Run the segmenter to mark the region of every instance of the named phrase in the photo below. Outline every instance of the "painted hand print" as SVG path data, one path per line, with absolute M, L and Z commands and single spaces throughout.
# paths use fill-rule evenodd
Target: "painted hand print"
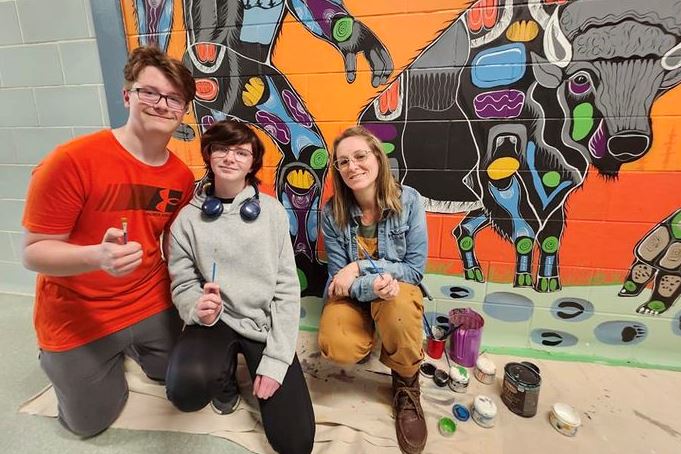
M 650 230 L 637 244 L 634 249 L 635 260 L 618 295 L 622 297 L 631 297 L 638 296 L 649 283 L 653 281 L 653 292 L 648 301 L 640 305 L 635 311 L 641 314 L 652 315 L 659 315 L 667 311 L 681 295 L 681 209 L 679 209 Z

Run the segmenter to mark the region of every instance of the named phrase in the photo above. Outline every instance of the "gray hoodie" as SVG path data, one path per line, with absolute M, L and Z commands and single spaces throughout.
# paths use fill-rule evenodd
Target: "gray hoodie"
M 168 265 L 170 271 L 172 300 L 186 324 L 200 324 L 194 307 L 202 293 L 203 284 L 211 280 L 214 261 L 216 265 L 215 281 L 220 287 L 222 310 L 219 319 L 243 336 L 266 345 L 256 374 L 271 377 L 281 384 L 294 355 L 299 326 L 300 306 L 300 289 L 289 232 L 289 220 L 284 207 L 275 199 L 264 194 L 260 195 L 261 214 L 254 222 L 247 222 L 241 219 L 239 212 L 242 202 L 255 194 L 252 186 L 246 186 L 218 218 L 210 219 L 202 214 L 201 207 L 205 197 L 202 192 L 196 194 L 190 204 L 183 208 L 171 226 Z

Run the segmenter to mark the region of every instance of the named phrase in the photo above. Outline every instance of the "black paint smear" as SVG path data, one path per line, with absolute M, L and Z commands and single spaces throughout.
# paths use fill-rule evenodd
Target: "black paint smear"
M 455 286 L 450 288 L 450 297 L 457 299 L 464 298 L 468 297 L 470 295 L 470 291 L 468 289 L 461 287 L 460 287 Z
M 578 311 L 570 313 L 561 311 L 557 311 L 556 314 L 559 318 L 564 319 L 570 319 L 575 318 L 583 314 L 585 309 L 582 305 L 576 302 L 570 301 L 563 301 L 558 304 L 558 308 L 568 308 L 575 309 Z
M 561 344 L 563 340 L 562 336 L 560 334 L 553 332 L 543 332 L 540 337 L 544 338 L 542 341 L 542 345 L 549 346 L 556 346 Z M 548 337 L 559 338 L 555 340 L 553 340 L 545 339 Z

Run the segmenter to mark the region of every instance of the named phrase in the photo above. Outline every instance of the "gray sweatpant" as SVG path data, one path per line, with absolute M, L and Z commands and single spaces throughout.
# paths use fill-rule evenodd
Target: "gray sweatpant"
M 182 323 L 174 307 L 141 321 L 129 327 L 77 348 L 62 352 L 40 351 L 41 366 L 54 386 L 58 400 L 59 420 L 68 430 L 82 437 L 91 437 L 108 428 L 120 414 L 128 398 L 128 387 L 123 368 L 125 354 L 132 357 L 141 367 L 148 377 L 159 382 L 164 382 L 169 356 L 182 329 Z

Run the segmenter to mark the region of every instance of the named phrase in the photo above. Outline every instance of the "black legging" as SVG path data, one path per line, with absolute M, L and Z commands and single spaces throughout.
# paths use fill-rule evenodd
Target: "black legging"
M 167 397 L 180 411 L 196 411 L 204 407 L 215 397 L 219 397 L 224 394 L 226 382 L 232 380 L 236 362 L 236 355 L 239 351 L 244 355 L 252 380 L 256 375 L 256 370 L 262 357 L 265 344 L 247 339 L 236 332 L 220 320 L 213 327 L 190 325 L 185 328 L 171 356 L 166 379 Z M 309 393 L 297 355 L 294 355 L 293 361 L 289 368 L 279 389 L 267 400 L 258 399 L 263 424 L 266 436 L 273 449 L 282 454 L 307 454 L 312 451 L 315 432 L 315 422 L 313 409 Z

